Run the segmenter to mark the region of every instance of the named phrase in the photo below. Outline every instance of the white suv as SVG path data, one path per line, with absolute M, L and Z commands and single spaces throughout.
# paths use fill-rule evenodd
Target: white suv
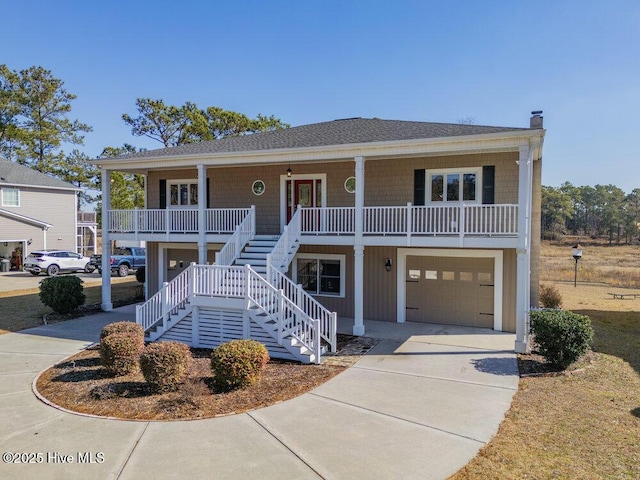
M 42 272 L 46 272 L 50 276 L 54 276 L 63 271 L 76 271 L 81 270 L 90 273 L 95 269 L 89 262 L 91 258 L 83 256 L 71 251 L 49 250 L 41 250 L 30 253 L 26 258 L 24 264 L 24 270 L 29 272 L 34 275 L 38 275 Z

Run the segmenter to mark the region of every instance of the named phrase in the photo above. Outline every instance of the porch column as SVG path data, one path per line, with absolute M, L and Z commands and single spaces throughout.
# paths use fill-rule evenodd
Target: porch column
M 110 263 L 111 249 L 111 241 L 109 227 L 109 219 L 111 207 L 110 193 L 111 182 L 110 171 L 103 167 L 101 176 L 102 182 L 102 253 L 101 261 L 102 277 L 102 285 L 101 289 L 102 297 L 101 309 L 104 311 L 109 311 L 113 310 L 113 306 L 111 296 L 111 267 Z
M 363 216 L 364 202 L 364 169 L 365 157 L 359 156 L 355 158 L 355 181 L 356 185 L 355 196 L 355 213 L 354 260 L 354 316 L 353 335 L 361 336 L 365 334 L 364 320 L 364 297 L 363 293 L 364 285 L 364 247 L 363 240 L 364 220 Z
M 530 255 L 531 209 L 533 150 L 528 144 L 520 146 L 519 153 L 518 211 L 518 246 L 516 251 L 517 255 L 517 288 L 516 311 L 516 331 L 515 352 L 524 353 L 528 350 L 530 297 Z
M 207 247 L 206 234 L 207 230 L 206 219 L 207 194 L 206 181 L 207 170 L 203 164 L 198 164 L 197 168 L 198 172 L 198 230 L 199 234 L 198 241 L 198 263 L 202 265 L 206 264 L 207 260 Z

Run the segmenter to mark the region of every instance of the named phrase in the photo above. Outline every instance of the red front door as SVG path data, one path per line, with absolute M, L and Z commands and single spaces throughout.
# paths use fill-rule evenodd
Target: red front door
M 320 196 L 321 180 L 287 180 L 287 224 L 290 221 L 293 214 L 299 205 L 303 208 L 321 206 Z

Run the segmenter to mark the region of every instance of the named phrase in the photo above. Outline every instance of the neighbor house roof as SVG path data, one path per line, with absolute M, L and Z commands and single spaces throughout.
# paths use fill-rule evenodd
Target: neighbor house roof
M 428 122 L 386 120 L 375 118 L 350 118 L 294 127 L 290 128 L 221 139 L 188 144 L 167 148 L 146 151 L 117 158 L 154 158 L 212 154 L 250 152 L 281 149 L 290 149 L 381 142 L 466 136 L 532 130 L 528 128 L 517 128 Z
M 9 186 L 25 186 L 72 190 L 80 190 L 72 184 L 50 176 L 28 167 L 8 160 L 0 159 L 0 186 L 6 185 Z
M 24 223 L 27 223 L 38 226 L 46 230 L 52 227 L 53 225 L 43 221 L 3 209 L 0 209 L 0 216 L 4 216 L 10 218 L 18 220 Z

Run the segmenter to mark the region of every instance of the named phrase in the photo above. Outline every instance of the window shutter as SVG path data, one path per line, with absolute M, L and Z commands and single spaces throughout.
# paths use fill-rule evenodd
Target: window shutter
M 482 204 L 494 204 L 495 196 L 495 166 L 483 166 L 482 191 Z
M 206 181 L 206 207 L 207 209 L 211 208 L 210 205 L 210 180 L 207 176 Z
M 415 169 L 414 172 L 414 205 L 419 206 L 425 205 L 425 184 L 426 180 L 425 175 L 425 169 Z
M 160 181 L 159 179 L 159 200 L 160 206 L 159 204 L 160 209 L 166 209 L 166 181 L 165 179 L 161 179 Z

